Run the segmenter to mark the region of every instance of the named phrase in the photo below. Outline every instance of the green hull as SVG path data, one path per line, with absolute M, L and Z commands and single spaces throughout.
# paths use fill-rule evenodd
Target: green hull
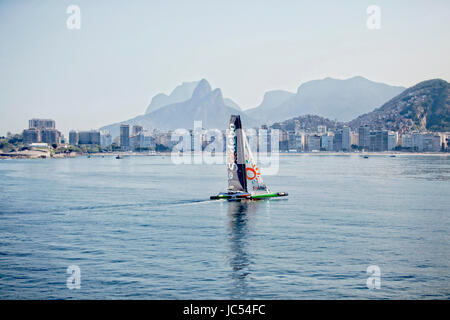
M 262 194 L 257 195 L 253 195 L 246 193 L 230 194 L 226 193 L 222 193 L 215 196 L 211 196 L 210 199 L 213 200 L 218 200 L 225 199 L 230 201 L 251 200 L 259 200 L 277 197 L 281 197 L 288 196 L 288 193 L 284 192 L 280 192 L 276 193 Z
M 272 193 L 268 194 L 254 195 L 250 197 L 253 199 L 261 199 L 265 198 L 280 197 L 286 196 L 289 194 L 282 192 L 278 193 Z

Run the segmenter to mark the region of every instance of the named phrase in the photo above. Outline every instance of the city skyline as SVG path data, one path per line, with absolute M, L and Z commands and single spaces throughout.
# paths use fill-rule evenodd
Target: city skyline
M 450 66 L 448 60 L 450 45 L 441 39 L 450 37 L 450 31 L 446 22 L 450 6 L 447 1 L 399 1 L 395 3 L 376 1 L 381 10 L 381 29 L 369 30 L 366 23 L 369 16 L 366 11 L 372 2 L 350 1 L 340 5 L 327 0 L 316 4 L 299 1 L 275 2 L 232 2 L 212 4 L 200 1 L 192 3 L 173 2 L 168 4 L 140 2 L 130 5 L 124 2 L 90 2 L 82 0 L 76 3 L 81 11 L 80 30 L 69 30 L 66 25 L 68 17 L 67 10 L 71 2 L 23 2 L 3 1 L 0 5 L 0 65 L 2 72 L 0 79 L 2 118 L 0 122 L 1 135 L 19 131 L 30 117 L 56 118 L 65 136 L 71 129 L 90 130 L 144 113 L 152 97 L 160 92 L 169 93 L 179 83 L 207 78 L 213 86 L 222 88 L 224 95 L 233 99 L 244 109 L 258 106 L 267 90 L 281 89 L 294 92 L 299 85 L 308 81 L 328 77 L 343 79 L 355 76 L 363 76 L 374 81 L 407 87 L 424 80 L 435 78 L 450 79 Z
M 256 153 L 274 153 L 283 152 L 296 153 L 325 151 L 330 152 L 374 152 L 395 151 L 418 152 L 449 152 L 449 134 L 444 132 L 421 132 L 415 131 L 403 132 L 381 129 L 372 129 L 368 124 L 353 128 L 341 123 L 336 123 L 330 128 L 323 124 L 306 126 L 297 121 L 294 128 L 288 129 L 289 125 L 281 123 L 270 126 L 263 125 L 259 128 L 250 128 L 246 131 L 249 144 L 255 148 Z M 29 128 L 23 131 L 23 146 L 31 148 L 53 145 L 55 149 L 60 148 L 67 149 L 69 144 L 73 147 L 90 145 L 101 149 L 96 149 L 100 152 L 126 151 L 143 152 L 155 151 L 163 149 L 172 153 L 205 151 L 226 152 L 225 145 L 227 130 L 207 129 L 199 127 L 193 130 L 185 130 L 183 135 L 177 130 L 162 131 L 156 129 L 149 131 L 138 125 L 131 126 L 132 132 L 129 124 L 121 124 L 119 136 L 113 138 L 108 131 L 92 130 L 88 131 L 70 130 L 68 140 L 63 140 L 61 134 L 56 128 L 56 122 L 51 119 L 35 119 L 29 119 Z M 273 139 L 279 143 L 273 150 Z M 200 141 L 199 145 L 193 142 Z

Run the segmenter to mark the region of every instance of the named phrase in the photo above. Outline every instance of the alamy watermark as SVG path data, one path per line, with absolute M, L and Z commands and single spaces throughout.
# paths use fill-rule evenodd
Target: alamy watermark
M 67 6 L 66 13 L 69 14 L 69 15 L 66 21 L 66 23 L 67 29 L 72 30 L 77 30 L 81 29 L 81 10 L 79 6 L 77 5 L 72 5 L 74 4 Z
M 371 290 L 376 289 L 380 289 L 381 287 L 381 270 L 379 266 L 375 265 L 372 265 L 367 267 L 366 272 L 370 275 L 367 279 L 366 282 L 367 287 Z
M 367 7 L 366 11 L 367 15 L 369 15 L 366 22 L 366 25 L 369 30 L 376 30 L 381 29 L 381 8 L 377 5 L 371 5 Z
M 70 275 L 69 276 L 66 281 L 66 284 L 67 288 L 71 290 L 76 289 L 80 289 L 81 287 L 81 271 L 79 266 L 75 265 L 72 265 L 68 266 L 66 273 Z

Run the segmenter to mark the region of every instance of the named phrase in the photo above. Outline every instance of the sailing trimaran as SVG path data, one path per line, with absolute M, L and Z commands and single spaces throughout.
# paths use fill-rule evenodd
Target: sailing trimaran
M 244 131 L 242 128 L 241 120 L 239 115 L 231 115 L 229 127 L 226 139 L 226 151 L 228 178 L 228 191 L 209 198 L 213 200 L 226 199 L 230 201 L 238 201 L 246 199 L 251 200 L 258 200 L 270 198 L 287 196 L 289 194 L 285 192 L 272 193 L 264 183 L 259 170 L 254 160 Z

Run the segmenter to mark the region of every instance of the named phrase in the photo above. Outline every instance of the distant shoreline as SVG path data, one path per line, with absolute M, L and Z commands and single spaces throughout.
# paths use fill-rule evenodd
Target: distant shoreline
M 0 159 L 50 159 L 71 158 L 81 156 L 81 154 L 73 152 L 69 153 L 59 153 L 55 154 L 51 152 L 47 149 L 38 150 L 27 150 L 12 152 L 4 153 L 0 153 Z
M 113 157 L 121 156 L 119 157 L 152 156 L 169 157 L 173 154 L 170 152 L 146 153 L 142 152 L 115 152 L 93 153 L 90 154 L 86 153 L 63 153 L 53 154 L 47 150 L 27 150 L 23 151 L 4 153 L 0 153 L 0 159 L 57 159 L 81 157 Z M 387 151 L 385 152 L 326 152 L 306 152 L 301 153 L 299 152 L 291 153 L 285 152 L 278 154 L 283 157 L 296 156 L 344 156 L 348 157 L 353 156 L 361 156 L 359 157 L 368 156 L 450 156 L 450 153 L 446 152 L 411 152 Z M 201 153 L 190 153 L 190 155 L 198 156 Z M 216 153 L 216 156 L 224 156 L 224 153 Z
M 395 155 L 404 156 L 408 155 L 425 156 L 445 156 L 450 155 L 450 152 L 409 152 L 387 151 L 385 152 L 320 152 L 298 152 L 294 153 L 282 152 L 279 153 L 280 156 L 367 156 L 388 156 Z M 94 156 L 118 156 L 116 155 L 125 156 L 170 156 L 173 154 L 170 152 L 161 152 L 154 154 L 145 153 L 139 152 L 110 152 L 106 153 L 93 153 L 89 155 Z M 216 153 L 216 156 L 224 156 L 224 153 Z M 186 153 L 192 155 L 200 155 L 200 153 L 196 153 Z
M 341 152 L 316 152 L 294 153 L 280 153 L 280 156 L 288 156 L 292 155 L 297 156 L 393 156 L 391 155 L 398 156 L 406 156 L 410 155 L 415 156 L 446 156 L 450 155 L 450 153 L 446 152 L 399 152 L 388 151 L 384 152 L 347 152 L 349 153 Z

